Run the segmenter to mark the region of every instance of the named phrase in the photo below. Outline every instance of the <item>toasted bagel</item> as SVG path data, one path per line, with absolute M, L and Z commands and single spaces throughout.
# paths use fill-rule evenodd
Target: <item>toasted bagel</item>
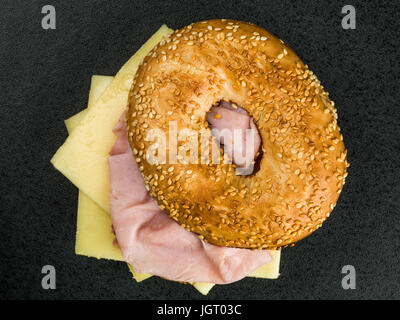
M 320 226 L 334 208 L 347 176 L 347 154 L 337 122 L 336 109 L 316 77 L 292 50 L 279 39 L 264 29 L 249 23 L 223 19 L 195 23 L 178 30 L 163 40 L 148 54 L 137 71 L 129 97 L 126 119 L 130 144 L 150 194 L 167 213 L 184 228 L 199 235 L 201 239 L 216 245 L 245 248 L 272 249 L 289 245 L 309 235 Z M 175 122 L 178 131 L 187 128 L 199 133 L 209 129 L 205 116 L 211 107 L 222 100 L 231 101 L 243 108 L 251 115 L 260 133 L 262 144 L 262 155 L 259 169 L 255 174 L 247 176 L 235 176 L 235 165 L 223 163 L 182 163 L 168 157 L 171 144 L 167 143 L 167 157 L 164 162 L 150 163 L 145 156 L 155 141 L 148 141 L 147 133 L 151 129 L 160 130 L 171 140 L 170 121 Z M 178 141 L 178 149 L 185 141 Z

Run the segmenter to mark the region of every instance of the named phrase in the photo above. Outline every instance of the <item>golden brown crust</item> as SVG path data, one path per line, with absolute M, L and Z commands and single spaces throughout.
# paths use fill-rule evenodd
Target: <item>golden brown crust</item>
M 231 20 L 212 20 L 192 24 L 174 32 L 149 53 L 139 68 L 129 98 L 129 109 L 127 115 L 127 127 L 131 146 L 150 193 L 170 216 L 187 229 L 197 234 L 208 242 L 216 245 L 249 248 L 271 249 L 288 245 L 302 239 L 318 228 L 329 215 L 336 203 L 345 181 L 347 165 L 346 152 L 336 119 L 336 109 L 316 77 L 289 47 L 269 32 L 252 24 Z M 151 165 L 145 158 L 146 151 L 154 142 L 145 140 L 147 129 L 162 129 L 168 138 L 169 121 L 176 121 L 178 129 L 189 128 L 199 131 L 208 128 L 206 113 L 212 105 L 221 100 L 230 100 L 245 108 L 254 119 L 262 138 L 263 154 L 258 172 L 251 176 L 235 176 L 233 164 L 167 164 Z

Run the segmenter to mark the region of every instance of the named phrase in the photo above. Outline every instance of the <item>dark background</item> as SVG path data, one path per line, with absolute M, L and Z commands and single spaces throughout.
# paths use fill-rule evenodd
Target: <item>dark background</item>
M 269 30 L 289 44 L 317 75 L 335 103 L 350 162 L 349 175 L 337 206 L 322 228 L 309 237 L 282 252 L 281 275 L 278 280 L 264 280 L 248 278 L 234 284 L 214 287 L 206 298 L 243 299 L 400 299 L 400 223 L 400 157 L 399 64 L 400 5 L 398 1 L 228 1 L 55 1 L 8 1 L 0 0 L 0 98 L 0 158 L 1 162 L 0 179 L 0 299 L 106 298 L 141 299 L 204 299 L 192 286 L 170 282 L 154 277 L 138 284 L 133 280 L 125 263 L 76 256 L 74 252 L 76 223 L 77 189 L 50 165 L 49 160 L 67 136 L 63 120 L 86 107 L 91 74 L 114 75 L 128 58 L 164 23 L 175 29 L 197 21 L 214 18 L 231 18 L 253 22 Z M 341 8 L 347 4 L 355 5 L 357 15 L 357 30 L 344 30 L 341 26 Z M 57 290 L 41 289 L 41 267 L 48 264 L 54 265 L 57 272 Z M 42 30 L 41 25 L 41 7 L 47 4 L 54 5 L 57 13 L 56 30 Z M 344 290 L 341 286 L 343 265 L 354 265 L 357 273 L 356 290 Z

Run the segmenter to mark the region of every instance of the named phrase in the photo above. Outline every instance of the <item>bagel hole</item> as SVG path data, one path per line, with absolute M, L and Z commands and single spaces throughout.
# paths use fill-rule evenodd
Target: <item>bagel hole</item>
M 231 132 L 235 129 L 241 129 L 242 133 L 242 137 L 246 137 L 244 142 L 245 148 L 242 148 L 242 155 L 248 151 L 246 148 L 255 149 L 251 151 L 252 155 L 252 165 L 244 165 L 235 163 L 235 157 L 229 157 L 232 159 L 232 163 L 236 165 L 237 171 L 237 175 L 252 176 L 256 174 L 260 169 L 260 165 L 263 154 L 262 147 L 262 141 L 260 133 L 256 124 L 248 111 L 241 107 L 233 101 L 220 100 L 214 104 L 206 114 L 206 120 L 211 129 L 211 133 L 216 139 L 225 154 L 225 149 L 224 138 L 227 138 L 223 134 L 217 135 L 216 131 L 222 131 L 224 128 Z M 254 140 L 249 140 L 255 143 L 248 147 L 247 140 L 247 134 L 254 135 Z M 235 155 L 235 149 L 234 151 L 236 141 L 235 140 L 232 146 L 233 150 L 231 154 Z M 246 164 L 249 164 L 248 159 L 245 155 L 246 160 Z M 257 139 L 259 145 L 257 151 Z M 252 130 L 257 130 L 254 134 Z M 249 132 L 246 130 L 250 129 Z

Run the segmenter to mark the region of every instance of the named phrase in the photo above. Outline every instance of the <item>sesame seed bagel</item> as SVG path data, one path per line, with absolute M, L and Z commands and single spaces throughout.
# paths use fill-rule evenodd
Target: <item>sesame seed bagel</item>
M 346 151 L 337 121 L 336 109 L 316 77 L 291 49 L 268 31 L 249 23 L 223 19 L 195 23 L 176 31 L 164 39 L 148 54 L 137 71 L 129 97 L 129 106 L 126 116 L 129 141 L 147 188 L 151 195 L 166 212 L 185 229 L 198 234 L 200 238 L 214 245 L 244 248 L 273 249 L 289 245 L 307 236 L 320 227 L 335 206 L 347 175 Z M 176 123 L 178 132 L 186 128 L 199 132 L 210 131 L 205 114 L 221 100 L 231 101 L 245 109 L 253 119 L 259 131 L 262 142 L 262 153 L 258 172 L 248 176 L 235 176 L 235 164 L 204 162 L 199 158 L 198 163 L 182 163 L 178 160 L 174 164 L 169 154 L 171 143 L 167 143 L 166 160 L 156 163 L 149 162 L 145 155 L 154 144 L 147 135 L 150 129 L 161 130 L 168 139 L 172 139 L 171 122 Z M 188 140 L 178 140 L 177 147 L 180 151 Z

